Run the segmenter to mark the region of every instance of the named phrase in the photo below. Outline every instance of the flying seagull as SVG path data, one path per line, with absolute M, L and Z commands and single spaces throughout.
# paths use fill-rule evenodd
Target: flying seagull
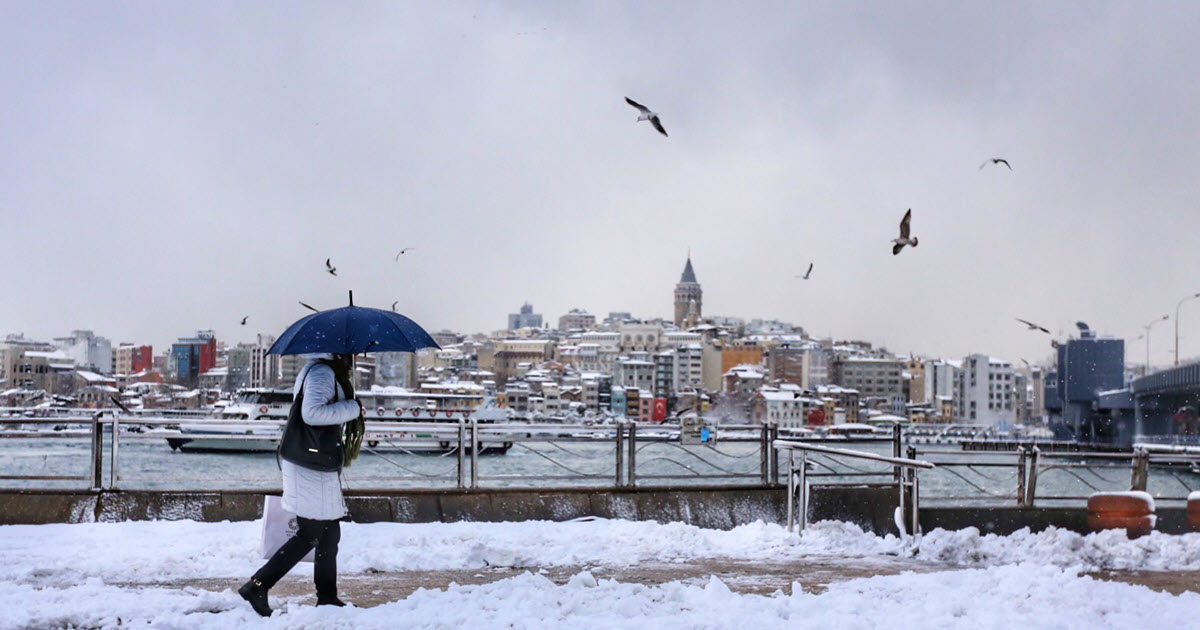
M 392 305 L 392 311 L 395 312 L 396 312 L 398 301 L 394 301 Z
M 806 272 L 802 277 L 798 275 L 794 277 L 804 279 L 808 280 L 813 269 L 813 263 L 810 262 L 810 266 L 808 268 Z
M 399 251 L 395 258 L 395 261 L 398 261 L 399 257 L 407 252 L 415 249 L 415 247 L 407 247 Z
M 1028 330 L 1039 330 L 1047 334 L 1051 334 L 1049 330 L 1041 326 L 1020 318 L 1015 318 L 1016 320 L 1024 324 L 1028 327 Z
M 991 158 L 984 161 L 979 168 L 980 170 L 989 164 L 998 164 L 1002 163 L 1011 171 L 1011 166 L 1007 160 L 1003 158 Z
M 914 247 L 918 246 L 918 239 L 915 237 L 910 238 L 911 208 L 906 213 L 900 223 L 900 236 L 892 241 L 894 243 L 893 250 L 894 255 L 899 254 L 905 245 L 910 245 Z
M 246 325 L 248 318 L 248 316 L 246 316 L 242 318 L 240 324 L 244 326 L 245 325 Z
M 332 266 L 329 258 L 326 259 L 325 265 L 328 273 L 334 276 L 337 275 L 336 271 L 336 267 Z
M 640 121 L 649 120 L 654 127 L 664 136 L 669 136 L 660 122 L 659 115 L 648 108 L 626 97 L 626 102 L 637 109 L 641 112 L 637 120 Z
M 320 312 L 319 310 L 301 301 L 300 300 L 299 304 L 304 307 L 314 312 Z

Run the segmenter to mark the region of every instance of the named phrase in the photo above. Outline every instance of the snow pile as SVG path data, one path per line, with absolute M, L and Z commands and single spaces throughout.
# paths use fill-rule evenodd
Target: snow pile
M 757 522 L 726 531 L 704 529 L 690 525 L 598 519 L 584 522 L 430 523 L 343 524 L 338 566 L 341 572 L 474 569 L 487 567 L 628 566 L 642 562 L 685 562 L 699 558 L 726 558 L 751 561 L 774 561 L 821 555 L 856 557 L 901 553 L 904 543 L 895 537 L 875 537 L 850 524 L 830 522 L 811 525 L 802 537 L 787 535 L 783 527 Z M 178 579 L 250 575 L 262 562 L 258 552 L 261 533 L 259 522 L 134 521 L 119 523 L 28 525 L 0 527 L 0 580 L 27 581 L 38 584 L 72 584 L 93 576 L 124 582 L 154 582 Z
M 759 522 L 726 531 L 702 529 L 691 525 L 599 519 L 585 522 L 453 523 L 401 524 L 344 524 L 339 561 L 340 572 L 477 569 L 486 567 L 629 566 L 644 562 L 682 563 L 705 558 L 768 563 L 796 562 L 815 557 L 862 558 L 905 555 L 919 560 L 971 567 L 1033 562 L 1088 571 L 1105 569 L 1200 570 L 1200 534 L 1168 535 L 1157 532 L 1131 541 L 1119 530 L 1083 535 L 1055 528 L 1036 533 L 1024 529 L 1008 536 L 983 535 L 974 527 L 957 531 L 935 530 L 924 535 L 915 546 L 893 536 L 878 537 L 848 523 L 823 522 L 810 525 L 802 535 L 789 535 L 781 526 Z M 0 580 L 43 585 L 77 584 L 92 576 L 120 582 L 155 582 L 203 577 L 249 576 L 263 561 L 258 554 L 260 528 L 257 522 L 140 521 L 134 522 L 0 527 Z
M 927 630 L 971 630 L 1020 627 L 1088 630 L 1192 627 L 1200 604 L 1200 594 L 1174 596 L 1124 584 L 1097 581 L 1060 568 L 1027 564 L 926 574 L 910 574 L 859 579 L 833 584 L 822 594 L 809 594 L 794 586 L 791 594 L 779 592 L 766 596 L 734 593 L 715 577 L 702 587 L 675 582 L 653 586 L 598 580 L 584 571 L 560 586 L 543 577 L 529 573 L 483 585 L 416 591 L 406 598 L 369 609 L 316 607 L 276 600 L 281 609 L 268 619 L 260 619 L 230 590 L 214 593 L 191 589 L 123 588 L 92 580 L 76 586 L 36 590 L 28 585 L 0 584 L 0 630 L 57 627 L 115 628 L 152 627 L 192 630 L 243 627 L 279 629 L 322 628 L 570 628 L 577 630 L 641 627 L 665 629 L 780 627 L 827 630 L 831 628 L 921 628 Z
M 1051 527 L 1035 534 L 1026 528 L 1007 536 L 983 535 L 975 528 L 952 531 L 938 529 L 923 536 L 919 544 L 919 558 L 963 566 L 1010 564 L 1024 562 L 1034 562 L 1062 567 L 1077 567 L 1086 571 L 1115 569 L 1136 570 L 1200 570 L 1200 534 L 1172 535 L 1156 532 L 1130 541 L 1123 530 L 1110 530 L 1084 535 L 1066 530 Z

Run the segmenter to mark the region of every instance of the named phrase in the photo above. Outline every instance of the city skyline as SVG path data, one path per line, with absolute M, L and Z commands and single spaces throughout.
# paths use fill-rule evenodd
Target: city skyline
M 181 331 L 169 340 L 148 341 L 141 338 L 117 340 L 86 326 L 72 328 L 72 333 L 85 331 L 110 340 L 114 352 L 119 345 L 130 344 L 137 346 L 147 345 L 155 348 L 155 356 L 163 356 L 169 353 L 172 346 L 193 336 L 197 331 L 214 334 L 221 346 L 230 347 L 244 343 L 255 343 L 265 337 L 273 339 L 277 332 L 254 330 L 251 326 L 241 335 L 230 335 L 217 328 L 195 328 L 190 331 Z M 865 341 L 898 357 L 909 356 L 937 359 L 958 360 L 955 355 L 942 355 L 916 350 L 898 350 L 885 342 L 851 334 L 842 336 L 820 334 L 805 327 L 802 322 L 789 321 L 778 317 L 729 315 L 718 313 L 706 315 L 704 319 L 736 319 L 747 325 L 755 321 L 787 323 L 805 331 L 805 335 L 813 339 L 822 339 L 838 342 Z M 628 314 L 638 321 L 660 321 L 667 326 L 672 325 L 672 318 L 664 316 L 645 316 L 627 311 L 608 309 L 593 312 L 585 308 L 573 307 L 561 315 L 580 312 L 591 314 L 598 325 L 610 314 Z M 514 331 L 513 323 L 516 315 L 509 313 L 508 326 L 498 325 L 486 330 L 456 330 L 441 328 L 435 330 L 452 332 L 464 336 L 482 335 L 494 338 Z M 1144 341 L 1144 333 L 1124 340 L 1130 345 L 1126 355 L 1126 365 L 1146 364 L 1140 349 Z M 1151 365 L 1168 365 L 1171 359 L 1159 360 L 1162 356 L 1174 356 L 1174 346 L 1168 338 L 1165 349 L 1150 356 Z M 556 329 L 557 314 L 551 314 L 543 320 L 543 313 L 533 313 L 541 324 L 533 328 Z M 59 338 L 55 336 L 41 338 L 27 334 L 22 330 L 0 331 L 0 335 L 22 335 L 26 340 L 41 341 Z M 1048 339 L 1056 341 L 1078 337 L 1073 325 L 1071 330 L 1050 333 Z M 1045 357 L 1029 360 L 1033 364 L 1052 365 L 1055 357 L 1052 349 Z M 1016 362 L 1026 357 L 1004 357 L 973 349 L 968 354 L 983 354 Z M 518 310 L 522 313 L 530 312 L 536 306 L 525 300 Z M 687 261 L 683 280 L 692 268 L 690 256 Z M 1100 330 L 1100 336 L 1107 338 L 1122 338 Z M 679 309 L 678 284 L 676 290 L 674 308 Z M 1192 357 L 1182 356 L 1181 361 L 1188 362 Z M 1161 323 L 1168 320 L 1162 319 L 1151 323 Z
M 679 13 L 666 5 L 540 6 L 303 5 L 288 8 L 218 4 L 199 6 L 13 5 L 0 31 L 11 53 L 0 64 L 0 85 L 11 98 L 0 124 L 0 168 L 13 176 L 0 191 L 0 206 L 18 266 L 5 281 L 15 298 L 0 303 L 0 329 L 46 339 L 83 327 L 120 342 L 162 344 L 204 328 L 233 343 L 280 331 L 306 313 L 297 301 L 331 309 L 354 289 L 358 303 L 398 309 L 429 329 L 490 332 L 524 300 L 551 317 L 573 308 L 671 319 L 670 292 L 688 247 L 704 288 L 704 313 L 792 321 L 816 336 L 866 339 L 897 352 L 960 357 L 972 352 L 1042 362 L 1051 352 L 1046 338 L 1013 321 L 1024 317 L 1066 336 L 1080 319 L 1101 332 L 1130 340 L 1129 361 L 1142 361 L 1141 328 L 1198 289 L 1188 255 L 1200 234 L 1195 171 L 1200 143 L 1200 87 L 1187 80 L 1200 59 L 1192 31 L 1200 6 L 1109 3 L 1009 8 L 983 3 L 877 7 L 765 4 L 749 12 L 714 2 Z M 1181 310 L 1181 357 L 1200 356 L 1200 303 Z M 908 207 L 922 244 L 893 257 L 889 242 Z M 654 106 L 672 135 L 666 139 L 636 120 L 626 97 Z M 1173 333 L 1167 322 L 1152 329 L 1151 362 L 1170 363 Z M 1008 159 L 1013 169 L 977 167 L 994 156 Z M 811 280 L 793 279 L 813 262 Z

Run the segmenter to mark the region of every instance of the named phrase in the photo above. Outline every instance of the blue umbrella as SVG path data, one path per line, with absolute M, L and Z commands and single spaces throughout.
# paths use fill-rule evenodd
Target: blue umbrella
M 427 347 L 440 348 L 431 336 L 415 322 L 395 312 L 354 306 L 351 292 L 349 306 L 315 313 L 298 320 L 286 329 L 269 350 L 268 354 L 289 355 L 315 353 L 354 354 L 369 352 L 385 352 L 390 351 L 411 352 Z

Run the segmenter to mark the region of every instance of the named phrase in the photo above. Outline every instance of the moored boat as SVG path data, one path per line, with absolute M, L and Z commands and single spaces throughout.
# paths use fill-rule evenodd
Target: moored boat
M 432 425 L 457 425 L 461 422 L 478 425 L 505 424 L 510 418 L 508 410 L 486 405 L 483 393 L 413 392 L 396 388 L 378 388 L 357 394 L 363 405 L 368 434 L 364 446 L 365 451 L 382 451 L 421 454 L 442 454 L 455 451 L 458 447 L 457 430 L 442 430 Z M 181 436 L 166 438 L 172 449 L 188 452 L 273 452 L 292 403 L 292 389 L 251 388 L 239 391 L 235 400 L 217 411 L 210 420 L 179 424 Z M 511 440 L 486 437 L 478 442 L 479 454 L 504 454 L 513 445 Z M 473 445 L 466 445 L 465 452 L 470 453 Z

